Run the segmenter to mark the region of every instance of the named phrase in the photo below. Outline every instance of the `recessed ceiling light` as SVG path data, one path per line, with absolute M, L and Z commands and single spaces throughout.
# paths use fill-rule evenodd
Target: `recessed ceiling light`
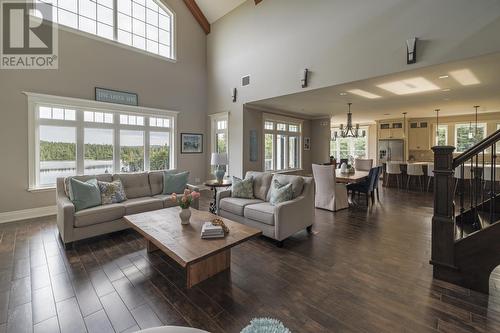
M 446 88 L 441 90 L 444 92 L 448 92 L 452 90 L 450 88 Z
M 342 92 L 338 95 L 344 96 L 348 94 L 346 92 Z
M 449 78 L 449 75 L 443 75 L 439 76 L 439 79 L 444 79 Z
M 397 81 L 376 85 L 380 88 L 388 91 L 398 95 L 402 95 L 432 91 L 441 89 L 437 85 L 422 77 L 413 78 Z
M 467 69 L 460 69 L 462 70 L 458 70 L 449 72 L 450 75 L 457 81 L 461 84 L 465 86 L 479 84 L 480 82 L 478 79 L 471 70 Z
M 381 98 L 381 96 L 374 94 L 364 90 L 358 89 L 351 89 L 353 90 L 348 90 L 348 92 L 359 96 L 371 99 Z

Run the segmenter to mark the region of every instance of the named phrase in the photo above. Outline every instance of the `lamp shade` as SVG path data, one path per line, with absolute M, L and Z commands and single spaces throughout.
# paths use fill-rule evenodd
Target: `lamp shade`
M 211 158 L 211 165 L 226 165 L 228 164 L 227 155 L 226 153 L 212 153 Z

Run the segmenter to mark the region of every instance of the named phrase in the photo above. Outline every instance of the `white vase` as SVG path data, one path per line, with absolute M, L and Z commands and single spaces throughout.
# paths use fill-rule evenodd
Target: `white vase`
M 190 223 L 191 212 L 190 208 L 184 208 L 179 212 L 179 216 L 181 220 L 181 224 L 186 225 Z
M 341 164 L 341 173 L 347 173 L 347 165 L 345 162 Z

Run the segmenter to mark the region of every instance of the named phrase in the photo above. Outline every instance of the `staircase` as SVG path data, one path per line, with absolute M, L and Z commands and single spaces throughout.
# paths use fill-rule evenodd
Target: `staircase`
M 435 278 L 488 294 L 489 290 L 489 278 L 491 273 L 500 263 L 500 168 L 496 170 L 496 161 L 497 143 L 500 150 L 500 129 L 455 158 L 453 158 L 454 146 L 437 146 L 432 148 L 434 152 L 434 214 L 432 220 L 432 253 L 430 262 L 433 266 L 433 274 Z

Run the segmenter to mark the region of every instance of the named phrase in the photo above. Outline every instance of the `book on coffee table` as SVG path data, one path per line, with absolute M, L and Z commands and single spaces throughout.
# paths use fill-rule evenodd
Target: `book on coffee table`
M 201 234 L 201 238 L 221 238 L 225 236 L 222 226 L 218 226 L 214 225 L 210 222 L 205 222 L 202 227 Z

